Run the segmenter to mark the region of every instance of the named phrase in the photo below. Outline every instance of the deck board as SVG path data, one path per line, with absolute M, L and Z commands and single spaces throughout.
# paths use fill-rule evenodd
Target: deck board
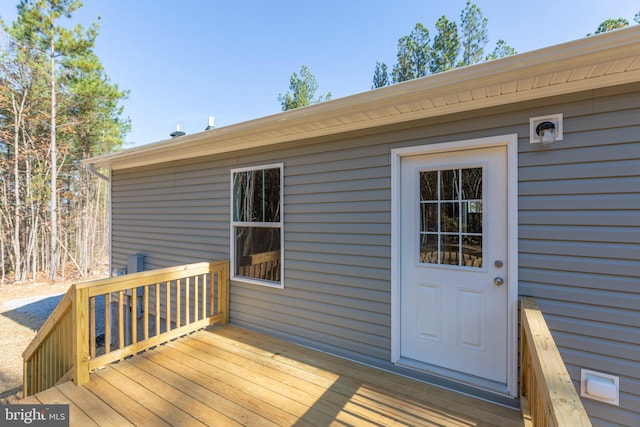
M 277 383 L 259 378 L 259 376 L 244 369 L 242 365 L 232 365 L 213 359 L 207 354 L 173 342 L 163 355 L 179 363 L 189 357 L 184 363 L 189 363 L 199 376 L 217 388 L 225 387 L 223 394 L 237 402 L 242 402 L 243 409 L 248 409 L 276 425 L 289 425 L 296 422 L 312 403 L 300 404 L 291 395 L 284 397 L 290 389 L 285 383 Z M 316 421 L 327 421 L 316 417 Z
M 79 424 L 88 427 L 96 426 L 99 425 L 88 416 L 76 405 L 72 402 L 57 388 L 52 388 L 42 392 L 37 395 L 37 401 L 32 403 L 64 404 L 69 404 L 69 414 L 70 418 L 75 420 Z M 36 400 L 35 395 L 32 399 Z
M 143 384 L 155 393 L 161 398 L 188 413 L 196 420 L 202 423 L 212 425 L 240 425 L 209 406 L 190 394 L 190 390 L 184 391 L 175 388 L 152 373 L 149 373 L 138 366 L 138 362 L 125 361 L 118 364 L 113 365 L 113 369 L 121 372 L 139 384 Z M 212 400 L 210 395 L 206 401 Z M 160 369 L 155 372 L 162 372 Z
M 99 397 L 95 395 L 85 387 L 77 387 L 70 382 L 55 386 L 67 399 L 78 407 L 98 425 L 107 427 L 130 426 L 134 425 Z M 35 395 L 44 403 L 51 403 L 40 394 Z M 72 418 L 71 417 L 70 424 L 81 426 L 84 425 Z
M 323 426 L 327 425 L 523 426 L 517 411 L 436 387 L 240 328 L 228 326 L 195 333 L 92 373 L 88 384 L 79 388 L 67 382 L 36 395 L 37 401 L 44 403 L 70 403 L 71 425 L 87 426 L 96 425 L 189 425 Z

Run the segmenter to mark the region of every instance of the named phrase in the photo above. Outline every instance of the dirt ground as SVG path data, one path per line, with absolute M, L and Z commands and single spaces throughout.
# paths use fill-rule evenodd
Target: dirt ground
M 9 284 L 0 285 L 0 404 L 14 403 L 22 397 L 22 380 L 23 376 L 22 353 L 52 311 L 60 297 L 70 286 L 71 282 L 41 282 L 37 283 Z

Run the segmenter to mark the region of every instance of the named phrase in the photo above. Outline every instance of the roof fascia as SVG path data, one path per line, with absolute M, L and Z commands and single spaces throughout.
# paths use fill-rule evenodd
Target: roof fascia
M 635 64 L 626 72 L 586 78 L 549 85 L 532 90 L 520 91 L 451 104 L 444 103 L 397 114 L 378 114 L 378 112 L 430 98 L 444 98 L 465 92 L 480 91 L 507 82 L 523 81 L 556 72 L 569 72 L 628 57 L 640 56 L 640 25 L 631 27 L 513 56 L 453 70 L 337 99 L 224 127 L 132 148 L 111 154 L 102 155 L 83 161 L 97 166 L 120 169 L 264 146 L 272 144 L 334 134 L 471 110 L 626 83 L 640 80 L 640 64 Z M 361 119 L 345 124 L 340 123 L 340 119 L 350 115 L 362 115 Z

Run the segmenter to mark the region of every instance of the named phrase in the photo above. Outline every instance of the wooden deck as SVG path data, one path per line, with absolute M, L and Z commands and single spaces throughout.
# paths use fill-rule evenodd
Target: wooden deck
M 67 382 L 25 399 L 20 403 L 70 403 L 71 425 L 83 426 L 168 425 L 184 426 L 191 425 L 325 426 L 336 425 L 523 426 L 519 412 L 422 383 L 236 327 L 227 326 L 197 332 L 120 362 L 112 364 L 91 374 L 88 384 L 79 387 Z

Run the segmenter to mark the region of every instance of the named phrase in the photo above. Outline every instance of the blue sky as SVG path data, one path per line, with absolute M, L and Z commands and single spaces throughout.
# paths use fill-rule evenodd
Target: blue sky
M 132 121 L 132 130 L 126 139 L 132 146 L 167 139 L 178 123 L 189 134 L 205 130 L 208 116 L 215 116 L 216 128 L 281 112 L 278 95 L 287 91 L 290 75 L 306 64 L 319 82 L 319 94 L 331 92 L 334 99 L 370 90 L 376 61 L 385 61 L 390 68 L 395 62 L 397 40 L 411 31 L 418 21 L 426 25 L 434 35 L 434 23 L 442 14 L 457 22 L 467 0 L 411 0 L 381 1 L 340 0 L 307 1 L 125 0 L 85 0 L 83 8 L 76 12 L 74 20 L 87 26 L 100 15 L 102 24 L 95 49 L 112 81 L 131 93 L 124 103 L 125 113 Z M 605 19 L 622 17 L 634 24 L 633 18 L 640 10 L 638 0 L 582 1 L 540 0 L 476 0 L 489 24 L 490 52 L 498 39 L 504 39 L 520 53 L 581 38 L 592 31 Z M 3 0 L 0 4 L 0 17 L 9 22 L 15 19 L 17 0 Z

